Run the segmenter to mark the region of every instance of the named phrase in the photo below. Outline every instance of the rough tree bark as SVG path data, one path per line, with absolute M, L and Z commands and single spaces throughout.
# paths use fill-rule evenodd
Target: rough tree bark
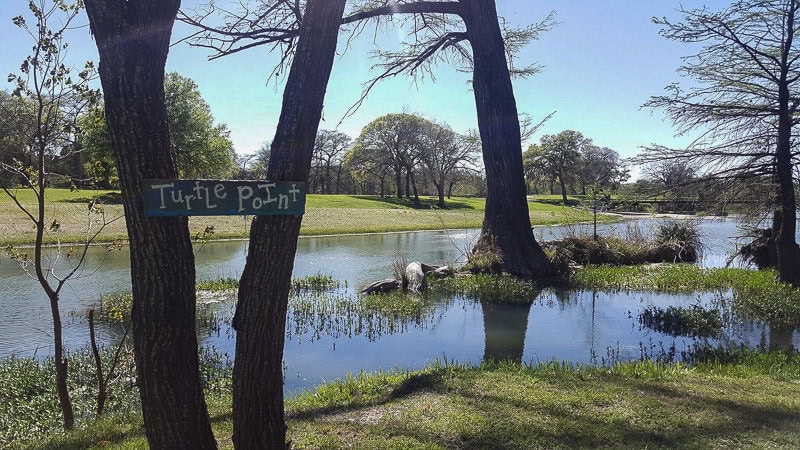
M 778 127 L 778 139 L 776 153 L 776 167 L 780 204 L 780 226 L 777 237 L 778 277 L 780 281 L 790 283 L 795 287 L 800 287 L 800 248 L 795 239 L 797 222 L 796 215 L 797 211 L 794 187 L 792 157 L 792 116 L 789 109 L 790 97 L 786 71 L 781 71 L 781 80 L 779 84 L 778 95 L 779 116 Z M 787 18 L 790 22 L 786 28 L 793 29 L 794 13 Z M 784 64 L 789 57 L 788 50 L 783 52 L 782 56 Z M 786 47 L 790 48 L 793 37 L 788 36 Z
M 239 449 L 285 448 L 286 428 L 283 405 L 283 380 L 282 365 L 289 286 L 302 216 L 260 216 L 253 221 L 246 265 L 241 278 L 237 308 L 233 323 L 237 333 L 233 388 L 234 445 Z M 346 0 L 308 0 L 294 57 L 285 88 L 281 113 L 272 147 L 267 178 L 278 181 L 304 181 L 308 179 L 314 144 L 322 110 L 324 97 L 336 50 L 338 30 Z
M 473 86 L 487 182 L 487 194 L 484 220 L 479 240 L 473 249 L 474 253 L 490 252 L 497 253 L 502 257 L 504 271 L 519 276 L 529 278 L 540 278 L 552 275 L 552 267 L 533 235 L 530 221 L 522 163 L 521 137 L 517 110 L 504 50 L 504 46 L 494 0 L 459 0 L 463 8 L 462 16 L 473 51 Z
M 186 218 L 146 218 L 144 214 L 141 191 L 144 178 L 178 178 L 176 163 L 171 147 L 164 98 L 164 71 L 172 28 L 180 0 L 141 0 L 134 2 L 86 0 L 86 8 L 100 56 L 99 71 L 104 94 L 106 117 L 117 162 L 130 243 L 133 304 L 132 317 L 136 363 L 146 434 L 150 447 L 157 449 L 203 449 L 216 448 L 201 387 L 195 325 L 195 277 L 194 258 Z

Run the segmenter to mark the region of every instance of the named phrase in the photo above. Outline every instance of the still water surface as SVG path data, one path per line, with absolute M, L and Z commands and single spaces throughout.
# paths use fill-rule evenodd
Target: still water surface
M 302 327 L 290 310 L 285 351 L 286 391 L 293 392 L 360 370 L 421 368 L 435 359 L 478 363 L 486 357 L 512 357 L 527 362 L 558 360 L 596 364 L 610 359 L 626 360 L 673 351 L 686 351 L 695 341 L 688 338 L 675 338 L 639 326 L 637 315 L 646 306 L 687 306 L 693 304 L 713 305 L 717 294 L 670 294 L 576 291 L 558 292 L 547 290 L 538 294 L 530 305 L 484 305 L 463 297 L 444 299 L 421 316 L 400 322 L 385 318 L 369 329 Z M 346 282 L 350 293 L 372 281 L 392 276 L 392 260 L 399 256 L 432 264 L 451 264 L 460 260 L 477 237 L 477 230 L 462 230 L 307 238 L 300 240 L 293 274 L 298 277 L 322 273 Z M 36 282 L 23 273 L 16 263 L 3 256 L 0 267 L 0 358 L 11 354 L 43 356 L 52 353 L 48 304 Z M 88 345 L 88 328 L 81 317 L 86 309 L 97 305 L 100 295 L 130 290 L 129 255 L 126 249 L 109 254 L 94 248 L 82 276 L 69 284 L 62 299 L 66 345 L 73 350 Z M 196 250 L 197 279 L 238 278 L 244 266 L 247 245 L 244 241 L 213 242 Z M 742 343 L 751 347 L 775 345 L 800 347 L 800 333 L 774 330 L 760 324 L 739 321 L 732 316 L 724 334 L 711 343 Z M 707 249 L 700 264 L 713 267 L 722 266 L 735 246 L 735 237 L 741 234 L 734 220 L 702 220 L 702 230 Z M 224 325 L 212 331 L 200 329 L 200 341 L 233 355 L 234 333 Z M 549 240 L 577 230 L 575 226 L 536 228 L 537 239 Z M 218 316 L 232 315 L 232 298 L 206 305 Z M 601 226 L 599 232 L 625 234 L 630 222 Z M 100 326 L 99 338 L 106 341 L 119 335 L 118 329 Z M 634 222 L 646 234 L 652 229 L 652 219 Z M 588 227 L 578 227 L 578 232 L 592 232 Z

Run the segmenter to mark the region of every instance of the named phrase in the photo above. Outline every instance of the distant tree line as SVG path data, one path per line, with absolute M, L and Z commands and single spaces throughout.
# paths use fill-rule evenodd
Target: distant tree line
M 319 130 L 315 143 L 308 187 L 309 193 L 376 195 L 410 199 L 419 206 L 421 196 L 436 196 L 440 205 L 451 196 L 486 196 L 486 183 L 480 160 L 480 139 L 474 131 L 463 135 L 454 131 L 445 123 L 438 123 L 414 114 L 401 113 L 382 116 L 369 123 L 355 140 L 346 134 L 335 130 Z M 167 73 L 165 81 L 165 96 L 173 153 L 181 178 L 266 179 L 271 143 L 265 143 L 255 154 L 239 155 L 235 154 L 227 125 L 217 123 L 193 80 L 175 73 Z M 119 188 L 119 179 L 103 107 L 84 108 L 69 136 L 47 150 L 49 173 L 47 182 L 55 186 L 110 189 Z M 27 137 L 34 127 L 34 105 L 25 99 L 0 90 L 0 107 L 5 118 L 0 124 L 0 162 L 28 166 L 32 164 L 33 152 L 27 146 Z
M 538 144 L 531 144 L 523 154 L 523 163 L 529 194 L 561 194 L 563 203 L 567 203 L 567 194 L 577 194 L 586 195 L 588 189 L 601 190 L 610 193 L 616 191 L 629 177 L 629 171 L 617 152 L 609 148 L 595 145 L 592 140 L 573 130 L 566 130 L 557 134 L 543 136 Z
M 454 132 L 447 124 L 435 122 L 414 114 L 400 113 L 381 116 L 366 125 L 355 140 L 343 132 L 331 130 L 319 130 L 314 147 L 308 189 L 310 193 L 377 195 L 411 199 L 415 204 L 420 205 L 420 196 L 436 196 L 440 205 L 444 206 L 444 199 L 456 195 L 484 196 L 486 192 L 485 180 L 480 165 L 480 138 L 473 132 L 464 135 Z M 239 157 L 237 177 L 255 179 L 266 177 L 271 145 L 266 142 L 255 154 Z

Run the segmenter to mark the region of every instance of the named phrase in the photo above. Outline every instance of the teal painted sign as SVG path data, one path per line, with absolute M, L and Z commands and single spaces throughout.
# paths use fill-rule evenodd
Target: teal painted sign
M 145 179 L 143 187 L 143 196 L 146 216 L 153 217 L 163 216 L 228 215 L 303 215 L 306 195 L 305 183 L 301 182 L 252 181 L 226 180 L 179 180 Z

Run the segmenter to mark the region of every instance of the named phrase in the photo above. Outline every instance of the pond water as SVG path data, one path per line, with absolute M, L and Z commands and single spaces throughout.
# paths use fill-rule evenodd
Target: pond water
M 421 368 L 435 359 L 478 363 L 486 357 L 509 357 L 526 362 L 557 360 L 585 363 L 601 363 L 612 360 L 627 360 L 691 350 L 694 339 L 665 335 L 640 326 L 637 315 L 648 306 L 716 305 L 720 294 L 669 294 L 546 290 L 537 294 L 529 305 L 486 305 L 461 296 L 444 298 L 412 318 L 377 317 L 360 327 L 312 323 L 290 311 L 285 350 L 286 391 L 294 392 L 352 372 L 399 368 Z M 400 257 L 432 264 L 446 264 L 460 261 L 477 237 L 477 230 L 461 230 L 308 238 L 300 239 L 294 271 L 296 277 L 323 273 L 348 283 L 342 295 L 351 294 L 371 281 L 392 276 L 392 260 Z M 15 262 L 5 257 L 0 259 L 0 357 L 16 354 L 26 356 L 52 354 L 48 304 L 37 283 L 25 274 Z M 97 305 L 100 295 L 130 290 L 128 251 L 124 249 L 110 254 L 95 248 L 81 276 L 68 285 L 61 304 L 65 319 L 65 341 L 70 350 L 88 345 L 88 329 L 82 317 L 86 309 Z M 197 249 L 196 261 L 198 280 L 240 276 L 248 247 L 244 241 L 212 242 Z M 752 347 L 782 346 L 800 348 L 800 333 L 784 330 L 771 330 L 768 326 L 739 320 L 727 313 L 725 333 L 708 341 L 713 344 L 742 344 Z M 706 251 L 700 265 L 722 267 L 735 246 L 735 237 L 741 235 L 735 220 L 701 220 Z M 234 333 L 224 323 L 218 327 L 199 329 L 201 342 L 233 355 Z M 567 233 L 591 233 L 589 226 L 538 227 L 534 230 L 538 240 L 556 239 Z M 655 222 L 651 219 L 599 226 L 601 234 L 626 234 L 633 225 L 648 234 Z M 201 307 L 223 319 L 232 315 L 233 299 L 222 297 Z M 119 337 L 119 329 L 101 325 L 98 339 L 107 341 Z M 56 269 L 64 267 L 64 261 L 58 261 Z

